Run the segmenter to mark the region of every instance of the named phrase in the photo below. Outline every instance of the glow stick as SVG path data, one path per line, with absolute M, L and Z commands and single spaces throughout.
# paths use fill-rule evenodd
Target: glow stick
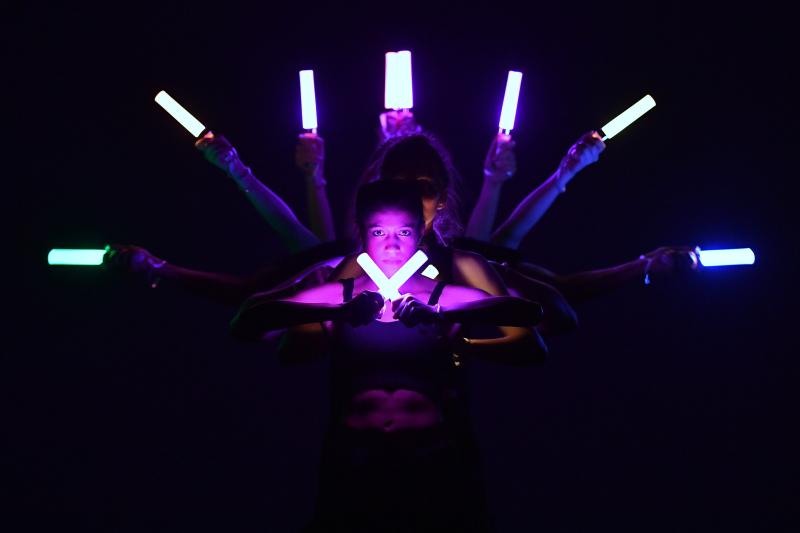
M 357 257 L 357 262 L 374 283 L 378 286 L 379 293 L 387 300 L 394 300 L 401 296 L 395 287 L 393 292 L 388 278 L 368 254 L 364 252 Z
M 315 93 L 313 70 L 303 70 L 299 72 L 301 96 L 301 105 L 303 129 L 311 130 L 312 133 L 315 133 L 318 126 Z
M 421 250 L 417 250 L 415 254 L 388 280 L 397 291 L 400 287 L 405 283 L 415 274 L 428 259 L 427 255 Z
M 502 109 L 499 122 L 500 133 L 508 135 L 514 127 L 522 76 L 522 72 L 513 71 L 509 71 L 507 81 Z
M 92 266 L 102 265 L 103 258 L 108 248 L 104 249 L 51 249 L 48 255 L 48 265 L 69 265 Z
M 656 105 L 655 100 L 649 95 L 647 95 L 626 110 L 601 128 L 604 134 L 603 141 L 610 139 L 616 135 Z
M 386 52 L 385 87 L 385 108 L 397 110 L 413 108 L 413 92 L 411 58 L 411 51 Z
M 378 287 L 380 293 L 385 299 L 394 300 L 401 296 L 398 290 L 428 259 L 425 252 L 418 250 L 391 278 L 387 278 L 383 272 L 369 255 L 365 253 L 360 254 L 357 258 L 357 262 Z
M 200 135 L 207 128 L 176 101 L 163 90 L 155 96 L 155 101 L 163 108 L 197 139 Z
M 700 263 L 705 267 L 710 267 L 734 265 L 749 265 L 753 264 L 755 260 L 755 256 L 751 248 L 708 250 L 701 250 L 699 246 L 695 250 L 698 256 Z
M 430 264 L 425 268 L 421 274 L 423 276 L 427 277 L 431 279 L 435 279 L 439 276 L 439 272 L 438 270 L 434 265 Z

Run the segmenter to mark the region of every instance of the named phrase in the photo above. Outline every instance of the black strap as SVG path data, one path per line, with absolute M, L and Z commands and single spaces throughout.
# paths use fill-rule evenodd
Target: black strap
M 444 288 L 447 283 L 444 281 L 439 281 L 431 293 L 428 303 L 428 305 L 436 305 L 442 293 Z
M 353 296 L 354 286 L 354 278 L 347 278 L 339 281 L 343 286 L 343 302 L 347 302 L 351 300 Z

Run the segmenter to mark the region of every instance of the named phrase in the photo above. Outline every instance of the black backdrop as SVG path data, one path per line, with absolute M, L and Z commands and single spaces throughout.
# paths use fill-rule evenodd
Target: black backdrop
M 791 343 L 795 314 L 790 307 L 796 252 L 790 221 L 793 135 L 788 132 L 793 61 L 788 14 L 755 6 L 710 8 L 660 2 L 653 5 L 485 6 L 481 9 L 424 5 L 237 8 L 229 4 L 208 8 L 193 4 L 96 9 L 16 5 L 2 23 L 5 72 L 5 153 L 13 247 L 6 260 L 8 347 L 2 358 L 2 485 L 3 517 L 33 531 L 55 527 L 88 531 L 291 531 L 301 526 L 313 503 L 315 472 L 326 415 L 326 365 L 285 369 L 264 346 L 238 344 L 227 337 L 226 324 L 234 312 L 164 285 L 156 290 L 91 269 L 46 267 L 46 252 L 53 247 L 97 247 L 109 242 L 137 243 L 174 263 L 205 270 L 247 273 L 287 253 L 235 187 L 195 151 L 188 134 L 152 102 L 156 92 L 164 88 L 214 130 L 226 134 L 256 173 L 305 217 L 302 181 L 293 168 L 292 151 L 299 124 L 298 69 L 314 68 L 333 210 L 341 215 L 376 138 L 377 115 L 382 109 L 383 52 L 400 49 L 413 50 L 417 119 L 444 140 L 462 174 L 465 215 L 477 197 L 484 151 L 494 133 L 507 69 L 525 72 L 517 119 L 518 175 L 504 187 L 501 215 L 552 171 L 571 142 L 650 92 L 659 106 L 609 144 L 599 163 L 580 174 L 522 246 L 527 257 L 562 273 L 616 264 L 663 244 L 755 248 L 757 265 L 629 287 L 579 307 L 581 331 L 552 341 L 552 355 L 544 367 L 519 370 L 477 363 L 470 368 L 475 426 L 483 453 L 496 531 L 704 531 L 789 529 L 796 502 L 797 365 Z

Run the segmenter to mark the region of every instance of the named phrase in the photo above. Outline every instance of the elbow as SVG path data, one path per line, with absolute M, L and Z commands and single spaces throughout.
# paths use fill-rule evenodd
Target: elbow
M 549 351 L 548 347 L 542 337 L 536 330 L 530 329 L 526 329 L 526 333 L 518 339 L 514 345 L 514 349 L 507 354 L 505 362 L 510 365 L 523 367 L 528 366 L 538 366 L 543 364 Z
M 492 244 L 516 250 L 519 246 L 524 235 L 518 235 L 514 232 L 504 227 L 500 227 L 494 232 L 488 240 Z

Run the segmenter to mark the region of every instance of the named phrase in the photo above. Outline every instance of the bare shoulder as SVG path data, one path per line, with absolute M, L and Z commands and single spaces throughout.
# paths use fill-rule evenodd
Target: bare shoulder
M 482 290 L 491 295 L 508 295 L 507 287 L 502 279 L 483 256 L 477 253 L 461 250 L 454 250 L 453 257 L 453 272 L 454 280 L 457 283 Z
M 344 257 L 338 264 L 330 275 L 328 279 L 332 281 L 348 278 L 353 278 L 357 277 L 363 272 L 356 260 L 358 253 L 353 253 Z

